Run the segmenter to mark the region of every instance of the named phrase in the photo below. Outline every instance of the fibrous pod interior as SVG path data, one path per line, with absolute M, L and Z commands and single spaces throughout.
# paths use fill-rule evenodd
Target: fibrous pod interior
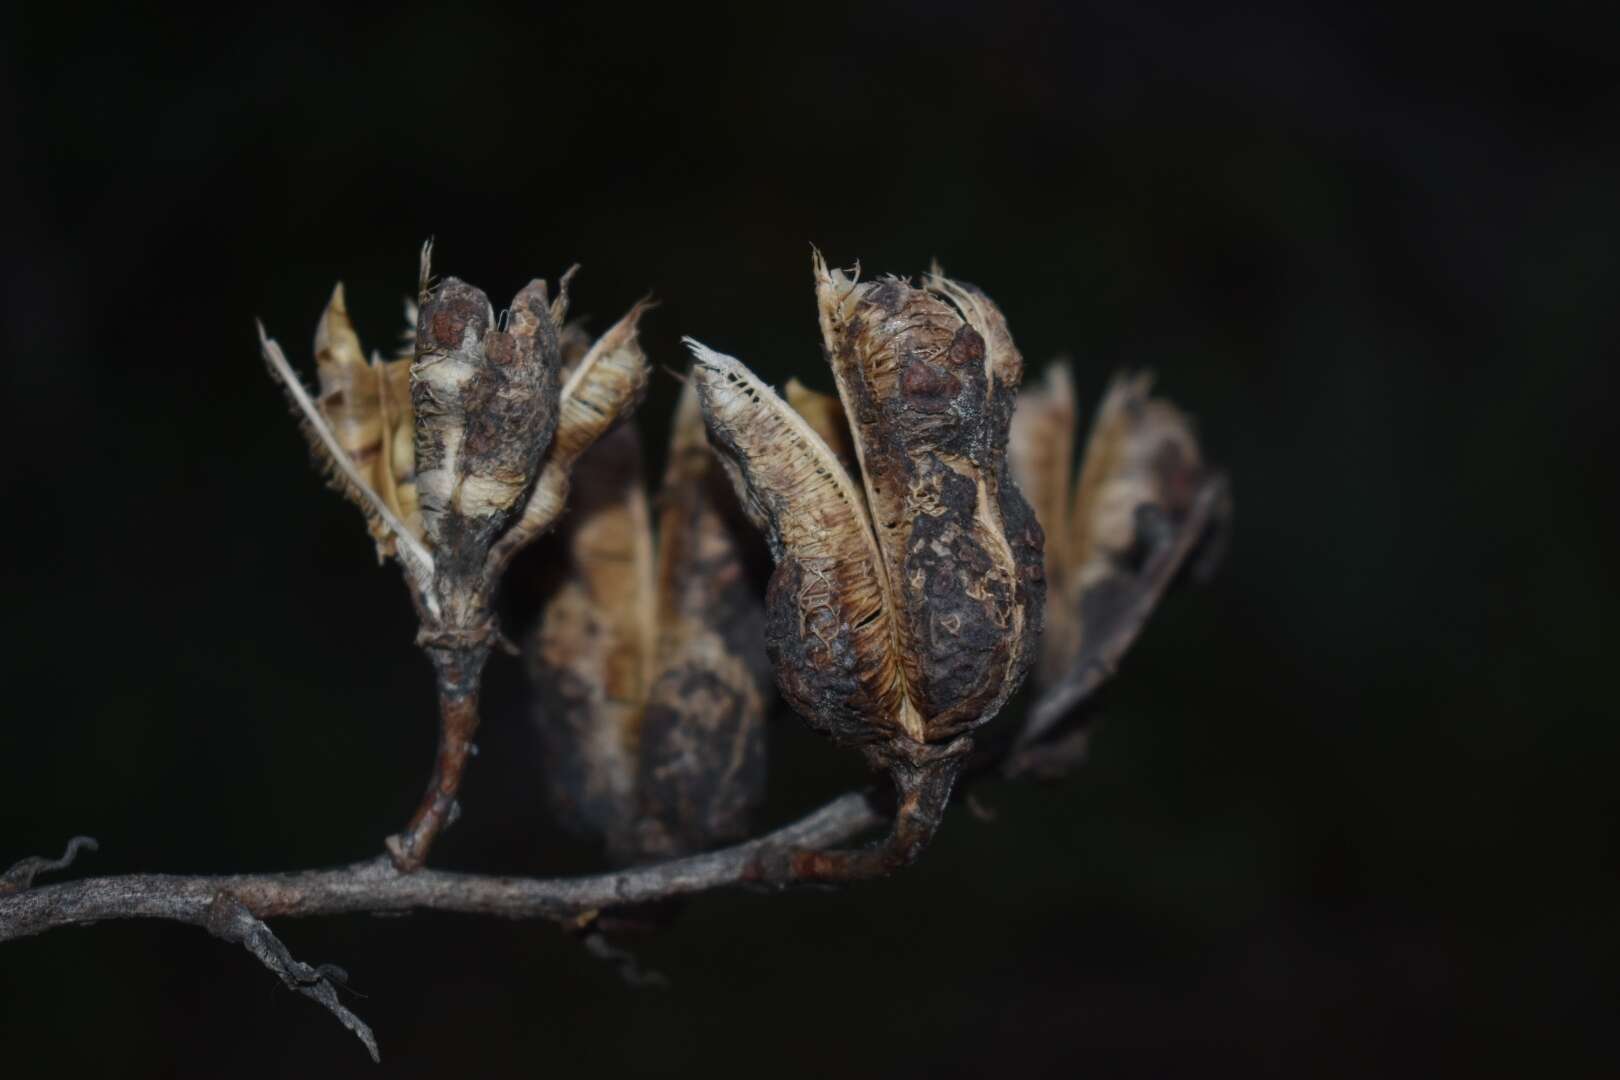
M 827 445 L 791 407 L 736 360 L 695 343 L 693 373 L 713 446 L 723 459 L 754 522 L 766 531 L 777 565 L 767 596 L 767 644 L 780 689 L 799 713 L 840 740 L 869 743 L 898 734 L 921 736 L 921 720 L 907 696 L 894 638 L 879 552 L 866 515 L 863 497 Z

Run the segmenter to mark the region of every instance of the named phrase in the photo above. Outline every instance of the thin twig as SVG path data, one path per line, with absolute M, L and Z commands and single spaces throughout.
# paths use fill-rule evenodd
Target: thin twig
M 427 869 L 406 874 L 396 870 L 386 856 L 331 869 L 288 873 L 209 876 L 146 874 L 88 879 L 0 895 L 0 942 L 67 926 L 121 918 L 161 918 L 201 925 L 217 897 L 229 894 L 256 918 L 301 917 L 357 912 L 445 911 L 506 917 L 566 919 L 586 912 L 677 897 L 743 884 L 785 885 L 792 882 L 772 879 L 763 871 L 766 856 L 781 850 L 824 848 L 845 841 L 884 822 L 865 794 L 851 791 L 798 821 L 757 839 L 709 853 L 597 875 L 548 879 L 478 875 Z
M 335 983 L 347 979 L 342 969 L 329 965 L 314 967 L 297 960 L 262 920 L 254 916 L 241 901 L 228 892 L 220 892 L 209 905 L 202 924 L 213 935 L 229 942 L 240 944 L 280 978 L 287 987 L 321 1004 L 362 1041 L 374 1062 L 380 1062 L 380 1050 L 371 1028 L 339 1001 Z
M 632 952 L 613 945 L 600 929 L 592 929 L 583 936 L 584 947 L 591 955 L 614 965 L 625 984 L 640 989 L 668 989 L 669 979 L 659 972 L 644 969 Z
M 786 886 L 806 879 L 789 869 L 797 860 L 783 855 L 823 851 L 869 831 L 889 820 L 874 806 L 871 792 L 847 792 L 795 822 L 763 836 L 716 851 L 596 875 L 556 878 L 507 877 L 428 869 L 401 873 L 386 855 L 332 869 L 282 873 L 199 876 L 142 874 L 88 879 L 28 889 L 33 872 L 64 867 L 78 848 L 91 846 L 80 837 L 61 860 L 24 859 L 1 880 L 23 882 L 14 892 L 0 894 L 0 943 L 62 927 L 123 918 L 161 918 L 204 926 L 210 906 L 223 894 L 232 897 L 256 918 L 305 917 L 357 912 L 444 911 L 522 919 L 547 918 L 565 921 L 584 913 L 670 899 L 740 885 Z M 920 801 L 933 805 L 943 800 L 931 796 Z M 1026 761 L 1036 752 L 1026 748 Z
M 795 822 L 763 836 L 721 850 L 602 874 L 560 878 L 505 877 L 426 869 L 402 872 L 387 855 L 333 869 L 284 873 L 199 876 L 144 874 L 96 878 L 30 888 L 36 874 L 66 868 L 80 849 L 94 849 L 95 841 L 76 836 L 60 859 L 25 858 L 0 877 L 0 943 L 64 927 L 117 919 L 160 918 L 203 927 L 218 937 L 244 946 L 290 987 L 322 1004 L 362 1040 L 375 1060 L 379 1049 L 369 1027 L 337 1000 L 338 969 L 299 963 L 262 921 L 269 918 L 431 910 L 519 919 L 544 918 L 572 924 L 606 909 L 623 908 L 737 886 L 776 887 L 883 875 L 914 860 L 931 838 L 951 794 L 958 754 L 952 753 L 948 768 L 924 768 L 909 780 L 897 773 L 900 800 L 893 820 L 875 806 L 871 792 L 847 792 Z M 1074 753 L 1069 739 L 1042 742 L 1038 737 L 1014 750 L 1018 771 L 1040 772 L 1045 754 L 1066 760 Z M 865 850 L 830 850 L 886 823 L 892 827 L 886 837 Z M 1035 714 L 1059 718 L 1049 694 L 1032 707 Z M 1065 695 L 1069 708 L 1081 699 Z
M 369 1027 L 338 1001 L 332 967 L 312 967 L 297 961 L 262 921 L 266 918 L 368 912 L 435 910 L 508 917 L 566 919 L 605 908 L 643 903 L 744 884 L 788 885 L 770 869 L 791 864 L 778 853 L 818 849 L 846 841 L 883 822 L 865 794 L 849 792 L 795 823 L 760 838 L 718 851 L 612 873 L 573 878 L 525 879 L 425 870 L 401 873 L 386 856 L 330 870 L 261 875 L 185 876 L 149 874 L 97 878 L 28 889 L 33 874 L 66 865 L 83 844 L 78 837 L 61 860 L 23 859 L 2 880 L 17 883 L 14 891 L 0 895 L 0 942 L 68 926 L 125 918 L 161 918 L 203 927 L 216 936 L 244 946 L 290 987 L 322 1004 L 361 1039 L 375 1061 L 380 1053 Z
M 28 889 L 37 875 L 65 869 L 73 863 L 80 850 L 96 851 L 100 847 L 95 839 L 87 836 L 75 836 L 69 840 L 62 856 L 54 860 L 36 856 L 27 857 L 18 861 L 0 877 L 0 895 Z

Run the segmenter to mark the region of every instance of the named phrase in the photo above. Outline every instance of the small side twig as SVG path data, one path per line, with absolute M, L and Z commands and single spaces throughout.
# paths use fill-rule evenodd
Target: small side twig
M 62 856 L 53 860 L 38 856 L 32 856 L 21 859 L 0 876 L 0 894 L 17 892 L 31 887 L 35 877 L 42 873 L 48 873 L 68 868 L 74 861 L 81 850 L 97 851 L 100 845 L 94 838 L 86 836 L 75 836 L 69 840 Z
M 616 966 L 620 978 L 628 985 L 640 989 L 666 989 L 670 982 L 662 973 L 643 968 L 632 952 L 612 944 L 602 930 L 594 928 L 585 932 L 582 940 L 585 948 L 593 956 Z
M 253 915 L 244 904 L 229 893 L 221 893 L 210 903 L 202 924 L 211 934 L 226 941 L 241 945 L 281 979 L 285 986 L 319 1003 L 329 1011 L 365 1045 L 373 1061 L 380 1062 L 380 1053 L 377 1041 L 369 1026 L 338 1000 L 337 984 L 346 980 L 346 972 L 332 965 L 312 966 L 297 960 L 264 922 Z
M 963 761 L 973 745 L 966 735 L 941 748 L 918 748 L 918 756 L 889 763 L 898 801 L 888 836 L 873 845 L 857 850 L 785 850 L 785 870 L 775 870 L 770 876 L 789 882 L 848 882 L 885 876 L 913 863 L 931 841 L 942 820 Z

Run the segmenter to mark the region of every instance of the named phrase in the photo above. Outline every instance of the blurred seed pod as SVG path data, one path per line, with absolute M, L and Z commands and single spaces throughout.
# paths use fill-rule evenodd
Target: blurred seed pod
M 572 829 L 611 838 L 616 850 L 625 847 L 633 829 L 636 746 L 653 657 L 655 622 L 652 601 L 654 556 L 647 500 L 643 488 L 638 441 L 633 428 L 621 427 L 602 440 L 579 462 L 580 488 L 569 515 L 547 546 L 547 555 L 560 547 L 566 568 L 546 607 L 529 653 L 536 694 L 543 767 L 554 812 Z
M 1028 493 L 1047 535 L 1046 559 L 1049 594 L 1047 629 L 1036 679 L 1045 688 L 1078 681 L 1088 690 L 1112 672 L 1175 573 L 1202 543 L 1210 551 L 1232 510 L 1225 479 L 1204 463 L 1191 420 L 1169 402 L 1151 396 L 1151 377 L 1139 373 L 1115 376 L 1096 411 L 1077 476 L 1072 465 L 1078 420 L 1072 378 L 1067 366 L 1054 366 L 1042 386 L 1024 391 L 1013 420 L 1010 454 L 1019 485 Z
M 756 579 L 744 554 L 750 541 L 736 512 L 735 498 L 708 445 L 694 387 L 688 384 L 679 400 L 659 503 L 656 589 L 658 633 L 654 673 L 640 730 L 638 848 L 647 855 L 673 855 L 745 837 L 751 814 L 763 797 L 765 777 L 765 721 L 772 697 L 770 671 L 764 648 L 764 614 Z
M 694 851 L 746 835 L 749 814 L 764 793 L 764 731 L 769 683 L 762 645 L 763 616 L 728 508 L 731 498 L 708 450 L 691 389 L 679 404 L 658 511 L 656 544 L 641 480 L 638 445 L 632 429 L 620 428 L 579 459 L 575 505 L 557 542 L 567 550 L 563 578 L 545 605 L 530 652 L 548 791 L 555 813 L 573 829 L 604 839 L 612 859 L 622 864 Z
M 1071 375 L 1066 364 L 1050 368 L 1044 385 L 1025 388 L 1019 396 L 1010 431 L 1009 461 L 1020 488 L 1029 500 L 1045 535 L 1044 556 L 1048 594 L 1040 656 L 1036 671 L 1037 681 L 1048 682 L 1068 664 L 1078 647 L 1078 620 L 1069 614 L 1067 600 L 1068 536 L 1075 476 L 1076 406 Z
M 712 443 L 725 460 L 751 516 L 767 530 L 777 565 L 768 594 L 767 641 L 780 688 L 799 713 L 841 741 L 858 743 L 883 762 L 916 762 L 995 715 L 1026 674 L 1039 639 L 1044 588 L 1040 529 L 1006 469 L 1005 442 L 1022 365 L 998 310 L 978 291 L 935 273 L 919 288 L 893 277 L 863 284 L 826 266 L 817 253 L 814 268 L 822 332 L 860 471 L 854 478 L 817 428 L 836 434 L 821 403 L 796 390 L 803 416 L 737 361 L 689 340 L 696 359 L 694 373 Z

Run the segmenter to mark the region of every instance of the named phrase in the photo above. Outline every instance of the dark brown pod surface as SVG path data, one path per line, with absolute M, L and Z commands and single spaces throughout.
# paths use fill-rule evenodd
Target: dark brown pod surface
M 416 420 L 417 486 L 425 530 L 443 574 L 453 577 L 482 577 L 488 548 L 521 508 L 556 425 L 559 359 L 556 327 L 551 318 L 544 283 L 534 282 L 515 297 L 506 329 L 494 329 L 494 313 L 483 291 L 450 277 L 421 299 L 411 397 Z
M 883 556 L 909 695 L 923 721 L 923 741 L 941 742 L 995 714 L 1027 672 L 1040 631 L 1044 579 L 1039 528 L 1006 471 L 1004 442 L 1023 366 L 998 310 L 977 290 L 934 274 L 921 289 L 893 277 L 860 285 L 817 260 L 816 275 L 824 344 L 846 408 L 861 462 L 875 536 Z

